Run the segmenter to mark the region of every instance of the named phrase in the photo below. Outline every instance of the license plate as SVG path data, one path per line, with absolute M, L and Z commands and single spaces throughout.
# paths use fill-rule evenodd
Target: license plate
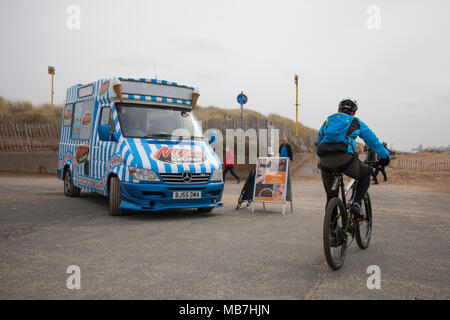
M 173 195 L 173 199 L 196 199 L 201 198 L 201 192 L 199 191 L 193 191 L 189 192 L 174 192 Z

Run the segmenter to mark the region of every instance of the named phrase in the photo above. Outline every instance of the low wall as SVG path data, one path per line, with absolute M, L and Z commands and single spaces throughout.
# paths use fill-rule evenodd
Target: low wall
M 40 154 L 20 153 L 13 153 L 1 154 L 0 152 L 0 171 L 20 172 L 35 173 L 52 173 L 56 174 L 57 162 L 57 154 L 55 153 Z
M 0 153 L 0 171 L 18 172 L 37 173 L 47 173 L 56 174 L 57 162 L 57 153 L 41 153 L 37 154 L 23 153 L 10 153 L 4 154 Z M 256 165 L 250 165 L 236 165 L 235 170 L 239 176 L 245 180 L 250 170 L 255 170 Z M 298 163 L 299 165 L 304 158 L 311 155 L 307 153 L 303 154 L 298 153 L 294 155 L 294 171 Z M 230 178 L 231 174 L 229 174 Z

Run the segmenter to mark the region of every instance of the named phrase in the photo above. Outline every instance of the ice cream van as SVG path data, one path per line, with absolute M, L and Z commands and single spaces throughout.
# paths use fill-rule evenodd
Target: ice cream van
M 222 178 L 222 165 L 213 149 L 217 135 L 212 131 L 207 139 L 203 134 L 202 129 L 193 112 L 199 96 L 198 89 L 176 83 L 152 79 L 138 79 L 114 77 L 83 85 L 79 84 L 68 89 L 62 117 L 61 131 L 58 149 L 57 176 L 64 181 L 64 192 L 66 196 L 73 197 L 79 196 L 81 190 L 99 193 L 109 198 L 109 214 L 113 216 L 123 215 L 124 210 L 155 211 L 171 209 L 198 208 L 199 211 L 208 212 L 222 205 L 221 199 L 224 185 Z

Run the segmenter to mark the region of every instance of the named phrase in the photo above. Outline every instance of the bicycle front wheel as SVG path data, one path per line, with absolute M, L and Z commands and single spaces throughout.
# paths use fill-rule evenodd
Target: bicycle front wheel
M 355 220 L 356 228 L 356 241 L 360 249 L 365 249 L 369 246 L 371 238 L 372 230 L 372 212 L 371 201 L 370 197 L 368 193 L 366 193 L 363 200 L 363 204 L 362 208 L 365 212 L 366 218 L 364 221 L 356 222 Z
M 337 270 L 341 268 L 345 259 L 347 248 L 347 235 L 346 231 L 347 227 L 347 211 L 342 200 L 337 197 L 331 199 L 327 205 L 324 221 L 323 230 L 323 244 L 325 256 L 328 264 L 333 270 Z

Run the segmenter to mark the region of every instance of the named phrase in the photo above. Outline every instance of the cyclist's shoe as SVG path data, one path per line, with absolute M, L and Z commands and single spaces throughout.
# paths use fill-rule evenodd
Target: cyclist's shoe
M 353 202 L 350 206 L 350 213 L 354 215 L 356 221 L 360 221 L 365 220 L 365 215 L 361 207 L 361 205 L 356 202 Z

